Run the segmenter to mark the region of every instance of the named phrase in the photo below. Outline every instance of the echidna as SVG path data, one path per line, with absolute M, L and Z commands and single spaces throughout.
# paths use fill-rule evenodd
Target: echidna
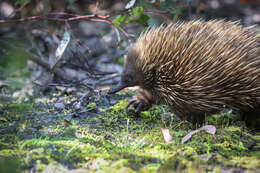
M 204 21 L 200 20 L 182 22 L 172 24 L 168 26 L 153 27 L 142 33 L 134 45 L 129 50 L 126 56 L 123 70 L 119 84 L 111 89 L 108 93 L 114 93 L 126 87 L 133 86 L 140 86 L 141 90 L 137 97 L 138 101 L 133 103 L 139 107 L 138 103 L 147 104 L 167 104 L 175 114 L 182 118 L 193 120 L 200 120 L 206 115 L 217 112 L 225 107 L 233 110 L 242 112 L 251 122 L 260 124 L 260 34 L 255 31 L 251 28 L 242 27 L 238 22 L 229 22 L 221 20 Z

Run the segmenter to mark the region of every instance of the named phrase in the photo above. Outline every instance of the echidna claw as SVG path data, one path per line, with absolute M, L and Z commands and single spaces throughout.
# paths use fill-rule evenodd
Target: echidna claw
M 146 106 L 140 102 L 137 106 L 135 110 L 135 113 L 141 112 L 143 109 L 144 111 L 144 109 Z
M 139 100 L 135 98 L 135 99 L 130 100 L 126 109 L 127 112 L 131 112 L 133 108 L 134 110 L 135 108 L 134 113 L 138 113 L 147 109 L 148 107 L 149 106 L 143 103 Z

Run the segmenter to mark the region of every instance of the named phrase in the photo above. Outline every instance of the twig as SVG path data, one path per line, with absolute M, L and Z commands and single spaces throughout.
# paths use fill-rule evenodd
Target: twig
M 29 3 L 28 1 L 24 3 L 20 8 L 16 9 L 8 16 L 6 17 L 8 18 L 15 15 L 16 13 L 17 12 L 18 12 L 25 8 L 30 2 Z
M 95 16 L 97 14 L 97 10 L 99 5 L 99 2 L 97 0 L 94 12 Z
M 109 18 L 111 16 L 97 15 L 93 14 L 89 15 L 84 15 L 82 16 L 74 14 L 67 13 L 61 12 L 53 12 L 45 15 L 37 16 L 33 16 L 17 19 L 4 20 L 0 20 L 0 23 L 10 23 L 23 22 L 33 20 L 49 20 L 63 22 L 67 21 L 71 21 L 83 19 L 89 19 L 93 21 L 100 21 L 109 23 L 113 23 L 112 22 Z M 72 16 L 74 17 L 65 18 L 67 19 L 61 18 L 57 18 L 47 17 L 51 15 L 53 15 Z
M 114 74 L 116 75 L 112 75 L 108 77 L 101 79 L 98 80 L 98 83 L 105 82 L 105 81 L 113 79 L 120 76 L 120 74 Z
M 127 33 L 122 27 L 118 26 L 116 27 L 128 38 L 134 38 L 137 37 L 133 34 Z
M 100 15 L 96 14 L 96 10 L 95 8 L 95 13 L 90 15 L 79 15 L 70 13 L 62 12 L 51 12 L 44 15 L 38 16 L 33 16 L 17 19 L 4 20 L 0 20 L 0 24 L 3 23 L 11 23 L 24 22 L 34 20 L 46 20 L 62 22 L 66 22 L 84 19 L 89 19 L 90 21 L 103 22 L 107 23 L 114 26 L 110 17 L 110 15 Z M 119 26 L 115 26 L 116 27 L 128 38 L 135 38 L 135 35 L 127 33 L 124 29 Z M 72 17 L 64 18 L 59 18 L 49 17 L 55 15 L 60 15 L 64 17 L 66 16 L 70 16 Z M 96 8 L 98 7 L 98 2 L 96 5 Z
M 114 26 L 113 29 L 115 30 L 117 37 L 117 41 L 118 39 L 117 44 L 118 45 L 119 45 L 121 41 L 120 34 L 117 28 L 117 27 Z
M 146 11 L 146 10 L 143 12 L 148 13 L 152 13 L 154 15 L 162 17 L 165 23 L 170 24 L 172 21 L 168 18 L 167 14 L 168 16 L 169 12 L 168 10 L 164 11 L 154 10 Z
M 37 56 L 31 56 L 30 59 L 39 65 L 40 65 L 48 71 L 51 71 L 51 69 L 48 62 L 47 61 L 42 59 Z M 52 72 L 60 78 L 65 81 L 69 81 L 72 80 L 72 77 L 69 75 L 64 71 L 58 68 L 54 68 Z
M 54 83 L 49 83 L 48 86 L 57 86 L 70 87 L 72 86 L 72 84 L 68 84 Z
M 35 49 L 37 53 L 40 58 L 40 59 L 44 59 L 44 57 L 42 53 L 36 45 L 35 42 L 34 42 L 32 37 L 30 37 L 32 36 L 27 33 L 29 32 L 26 32 L 26 35 L 30 42 L 32 46 L 32 48 L 34 48 Z

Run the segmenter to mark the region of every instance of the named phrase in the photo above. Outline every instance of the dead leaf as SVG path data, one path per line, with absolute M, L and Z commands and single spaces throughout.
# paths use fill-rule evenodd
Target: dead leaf
M 193 134 L 197 133 L 202 130 L 199 129 L 201 128 L 197 129 L 188 133 L 186 136 L 184 136 L 181 142 L 183 144 L 191 138 Z
M 201 160 L 208 161 L 214 157 L 214 155 L 210 154 L 206 155 L 202 155 L 199 157 Z
M 201 132 L 201 130 L 205 130 L 207 133 L 214 134 L 216 133 L 216 127 L 212 125 L 208 125 L 204 126 L 198 129 L 200 129 Z
M 64 122 L 64 126 L 68 127 L 72 125 L 73 124 L 69 121 L 65 119 L 64 118 L 63 124 Z
M 52 58 L 54 59 L 49 59 L 49 61 L 51 69 L 54 69 L 55 66 L 61 59 L 62 58 L 65 51 L 68 46 L 69 43 L 71 39 L 71 36 L 69 32 L 65 32 L 62 39 L 59 44 L 58 48 L 57 48 L 55 53 L 55 57 Z
M 211 134 L 213 134 L 214 135 L 216 131 L 216 127 L 212 125 L 206 125 L 200 128 L 190 132 L 185 136 L 182 138 L 181 144 L 183 144 L 191 138 L 193 134 L 197 133 L 203 130 L 208 133 Z
M 169 130 L 164 128 L 161 128 L 161 130 L 163 134 L 164 139 L 166 143 L 170 143 L 171 142 L 173 137 L 171 136 L 173 135 L 171 135 Z
M 126 4 L 125 9 L 129 9 L 133 7 L 136 1 L 137 0 L 131 0 Z

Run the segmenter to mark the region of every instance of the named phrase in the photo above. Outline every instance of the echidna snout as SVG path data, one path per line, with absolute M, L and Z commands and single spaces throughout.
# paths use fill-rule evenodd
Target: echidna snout
M 122 72 L 120 82 L 115 86 L 111 88 L 108 92 L 108 94 L 112 94 L 117 92 L 123 89 L 128 87 L 140 85 L 141 81 L 141 80 L 138 76 L 135 71 L 134 71 L 130 68 L 124 68 L 124 71 Z
M 117 92 L 123 89 L 132 85 L 132 79 L 133 81 L 132 75 L 127 75 L 123 73 L 122 73 L 120 82 L 115 86 L 111 88 L 108 92 L 108 94 L 112 94 Z
M 136 54 L 134 50 L 130 49 L 127 54 L 124 61 L 124 69 L 121 75 L 120 82 L 115 86 L 111 88 L 108 92 L 108 94 L 112 94 L 117 92 L 127 87 L 136 86 L 142 85 L 143 79 L 144 78 L 141 71 L 136 68 L 137 67 L 135 63 L 136 63 L 137 54 Z

